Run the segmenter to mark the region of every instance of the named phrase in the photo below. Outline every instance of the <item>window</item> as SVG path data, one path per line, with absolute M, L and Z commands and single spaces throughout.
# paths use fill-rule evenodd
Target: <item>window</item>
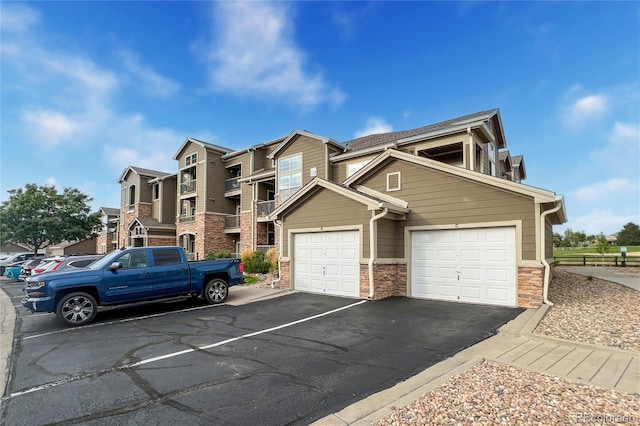
M 151 251 L 153 256 L 155 266 L 164 266 L 178 264 L 182 264 L 182 259 L 178 250 L 176 249 L 155 249 Z
M 123 255 L 118 258 L 117 262 L 121 263 L 123 269 L 142 268 L 147 266 L 146 251 L 133 251 L 135 252 L 130 252 Z
M 185 163 L 187 166 L 198 163 L 197 162 L 197 153 L 193 153 L 185 158 Z
M 158 200 L 159 198 L 159 184 L 154 184 L 153 187 L 153 198 L 154 200 Z
M 272 222 L 267 222 L 267 245 L 275 245 L 275 230 L 274 223 Z
M 135 200 L 136 196 L 135 191 L 135 185 L 131 185 L 129 189 L 129 205 L 132 206 L 135 204 Z
M 360 161 L 353 163 L 347 164 L 347 172 L 346 176 L 347 178 L 354 174 L 359 170 L 370 162 L 370 160 L 363 160 L 365 161 Z
M 401 173 L 399 172 L 396 172 L 392 173 L 388 173 L 387 176 L 387 191 L 396 191 L 401 190 Z
M 302 187 L 302 154 L 296 154 L 278 160 L 278 170 L 279 174 L 278 187 L 280 202 L 283 202 L 289 198 Z

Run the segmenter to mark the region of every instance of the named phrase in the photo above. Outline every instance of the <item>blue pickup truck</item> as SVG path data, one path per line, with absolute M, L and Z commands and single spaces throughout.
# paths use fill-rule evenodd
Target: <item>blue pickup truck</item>
M 162 247 L 142 247 L 117 250 L 108 254 L 84 269 L 70 272 L 57 272 L 45 273 L 27 278 L 25 288 L 26 295 L 21 304 L 32 312 L 54 312 L 61 323 L 66 326 L 79 326 L 89 323 L 95 318 L 98 306 L 113 305 L 180 296 L 202 297 L 210 304 L 222 303 L 226 299 L 230 286 L 243 283 L 243 269 L 239 259 L 229 259 L 189 262 L 182 247 L 164 246 Z

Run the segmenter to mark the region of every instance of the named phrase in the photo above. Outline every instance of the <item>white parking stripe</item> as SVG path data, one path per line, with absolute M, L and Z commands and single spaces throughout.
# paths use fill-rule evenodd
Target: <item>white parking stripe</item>
M 357 306 L 367 302 L 366 300 L 362 300 L 355 303 L 322 313 L 270 328 L 250 333 L 216 343 L 199 347 L 195 349 L 189 349 L 151 358 L 122 366 L 103 370 L 48 383 L 18 392 L 11 393 L 4 399 L 8 399 L 27 394 L 54 387 L 67 383 L 103 374 L 106 372 L 116 371 L 120 371 L 133 368 L 162 360 L 171 358 L 202 350 L 214 348 L 233 342 L 271 332 L 306 322 Z
M 139 320 L 174 314 L 179 313 L 225 306 L 225 304 L 217 304 L 215 305 L 210 305 L 190 308 L 174 311 L 148 315 L 129 318 L 126 318 L 121 320 L 90 324 L 85 326 L 76 327 L 63 329 L 45 333 L 23 337 L 22 339 L 26 340 L 55 334 L 73 331 L 82 329 L 129 322 Z M 34 317 L 40 315 L 52 315 L 48 313 L 43 314 L 33 314 L 28 316 L 27 318 Z

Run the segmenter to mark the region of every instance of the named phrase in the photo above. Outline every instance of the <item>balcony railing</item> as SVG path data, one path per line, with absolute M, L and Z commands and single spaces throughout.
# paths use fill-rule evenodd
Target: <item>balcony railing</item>
M 225 182 L 225 192 L 229 192 L 239 190 L 240 188 L 239 177 L 236 177 L 228 179 Z
M 195 216 L 191 215 L 192 216 L 180 216 L 179 219 L 179 223 L 187 223 L 192 222 L 195 220 Z
M 230 216 L 226 216 L 225 219 L 225 229 L 238 228 L 240 228 L 240 216 L 238 215 L 234 215 Z
M 259 202 L 257 204 L 257 217 L 259 218 L 264 217 L 262 218 L 267 217 L 270 213 L 274 211 L 275 207 L 275 203 L 274 199 L 269 201 L 265 201 Z
M 184 194 L 197 191 L 196 190 L 196 186 L 197 180 L 193 180 L 188 182 L 181 183 L 180 186 L 180 195 Z
M 262 253 L 266 254 L 267 251 L 272 248 L 275 248 L 275 245 L 257 245 L 256 247 L 257 251 L 261 251 Z

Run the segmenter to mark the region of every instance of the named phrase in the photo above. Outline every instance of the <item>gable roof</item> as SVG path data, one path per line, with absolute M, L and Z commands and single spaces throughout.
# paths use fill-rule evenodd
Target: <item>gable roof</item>
M 277 219 L 284 212 L 296 204 L 308 194 L 319 188 L 323 188 L 347 197 L 366 206 L 370 210 L 377 210 L 386 208 L 392 213 L 401 214 L 405 214 L 410 211 L 406 206 L 408 205 L 401 200 L 392 200 L 391 197 L 379 198 L 373 192 L 365 193 L 354 188 L 350 188 L 343 185 L 337 184 L 321 178 L 315 177 L 297 192 L 274 210 L 269 216 L 270 219 Z
M 176 225 L 174 224 L 162 223 L 155 219 L 147 217 L 136 217 L 132 222 L 128 229 L 131 229 L 137 221 L 137 223 L 146 228 L 157 229 L 176 229 Z
M 527 196 L 533 197 L 536 202 L 543 203 L 555 202 L 558 197 L 553 192 L 500 178 L 469 170 L 430 159 L 392 149 L 389 149 L 379 155 L 358 171 L 344 181 L 342 185 L 347 186 L 351 186 L 372 172 L 375 172 L 378 166 L 388 159 L 395 159 L 419 165 L 482 183 Z
M 512 156 L 512 167 L 515 168 L 519 168 L 520 170 L 520 178 L 525 180 L 526 176 L 526 170 L 524 164 L 524 160 L 522 155 Z
M 116 208 L 105 207 L 101 207 L 100 210 L 107 216 L 119 216 L 120 212 L 120 209 Z
M 306 136 L 320 141 L 325 144 L 329 144 L 334 146 L 342 150 L 345 150 L 345 146 L 336 141 L 332 139 L 321 136 L 308 132 L 304 130 L 295 130 L 284 139 L 277 148 L 276 148 L 266 157 L 272 159 L 277 155 L 278 151 L 279 152 L 285 148 L 285 147 L 299 136 Z
M 122 173 L 120 177 L 118 182 L 122 182 L 131 171 L 139 175 L 153 178 L 157 178 L 166 176 L 171 175 L 171 173 L 158 171 L 134 166 L 128 166 Z
M 451 119 L 437 123 L 409 130 L 369 135 L 347 141 L 343 143 L 349 151 L 356 151 L 377 146 L 388 144 L 399 144 L 411 142 L 415 139 L 422 137 L 434 137 L 453 132 L 464 130 L 468 127 L 480 127 L 484 123 L 488 121 L 492 121 L 497 142 L 498 142 L 498 148 L 502 148 L 506 147 L 506 142 L 499 113 L 499 109 L 491 109 Z
M 234 150 L 228 148 L 217 145 L 204 141 L 195 138 L 189 137 L 185 139 L 185 140 L 172 159 L 178 160 L 180 156 L 186 147 L 190 144 L 195 144 L 203 148 L 210 150 L 215 151 L 224 155 Z

